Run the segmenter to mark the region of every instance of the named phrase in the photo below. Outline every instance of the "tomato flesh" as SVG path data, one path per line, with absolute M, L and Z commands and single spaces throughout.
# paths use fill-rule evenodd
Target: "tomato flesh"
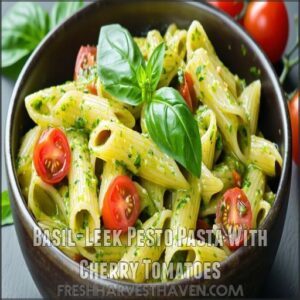
M 33 161 L 34 159 L 34 165 L 38 175 L 40 176 L 43 181 L 50 184 L 54 184 L 60 182 L 68 173 L 70 167 L 71 153 L 69 145 L 67 139 L 65 135 L 60 129 L 55 128 L 51 128 L 44 131 L 41 136 L 35 147 Z
M 187 72 L 185 72 L 184 75 L 183 83 L 180 85 L 179 90 L 181 94 L 191 111 L 193 111 L 196 105 L 197 101 L 196 94 L 193 85 L 193 81 L 191 75 Z
M 230 250 L 235 250 L 243 245 L 244 239 L 244 232 L 251 229 L 252 219 L 252 212 L 250 203 L 247 198 L 244 192 L 239 188 L 235 187 L 226 191 L 223 196 L 220 200 L 217 207 L 216 218 L 216 223 L 221 230 L 226 244 Z
M 292 99 L 288 103 L 289 110 L 291 123 L 292 135 L 292 152 L 293 158 L 296 164 L 300 166 L 300 161 L 299 134 L 299 92 L 297 92 Z
M 285 4 L 283 1 L 254 1 L 249 3 L 244 19 L 244 26 L 249 33 L 262 48 L 270 59 L 272 63 L 278 62 L 282 55 L 288 40 L 289 25 L 288 20 L 288 16 Z
M 132 180 L 127 176 L 122 175 L 115 178 L 110 185 L 106 193 L 103 204 L 102 213 L 102 217 L 104 225 L 107 229 L 116 230 L 122 230 L 122 232 L 127 232 L 129 227 L 134 225 L 138 217 L 140 210 L 140 201 L 138 193 L 136 188 Z
M 209 5 L 210 4 L 226 13 L 232 17 L 235 17 L 240 14 L 243 9 L 244 4 L 243 1 L 209 1 Z
M 96 82 L 95 78 L 93 78 L 94 74 L 93 73 L 93 68 L 95 67 L 96 63 L 97 48 L 96 47 L 87 45 L 88 46 L 81 46 L 81 47 L 78 53 L 75 66 L 74 76 L 74 80 L 79 80 L 82 78 L 86 79 L 92 82 L 87 85 L 87 89 L 88 89 L 90 93 L 97 95 Z

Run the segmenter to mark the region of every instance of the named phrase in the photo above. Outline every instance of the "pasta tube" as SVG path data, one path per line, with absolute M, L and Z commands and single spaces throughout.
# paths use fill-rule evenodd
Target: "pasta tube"
M 213 64 L 215 69 L 217 69 L 221 77 L 225 84 L 225 87 L 228 88 L 234 97 L 237 97 L 237 93 L 236 82 L 235 76 L 228 70 L 220 60 L 217 55 L 212 44 L 211 43 L 203 27 L 199 21 L 193 21 L 188 30 L 187 35 L 187 54 L 188 60 L 192 59 L 194 54 L 197 49 L 202 48 L 207 51 L 209 57 Z
M 261 84 L 260 80 L 256 80 L 244 89 L 242 93 L 239 98 L 239 101 L 242 105 L 247 113 L 250 124 L 250 130 L 251 134 L 255 134 L 257 129 L 257 125 L 259 113 L 260 103 L 261 88 Z
M 100 227 L 100 220 L 96 189 L 97 182 L 93 170 L 89 155 L 86 138 L 81 133 L 73 131 L 68 131 L 67 135 L 72 154 L 71 166 L 68 177 L 69 183 L 70 209 L 70 217 L 69 224 L 76 241 L 80 245 L 80 240 L 86 236 L 87 231 L 89 231 L 90 236 L 93 236 L 93 230 Z
M 33 169 L 32 168 L 33 154 L 34 148 L 42 132 L 42 127 L 36 126 L 28 131 L 22 139 L 20 148 L 17 156 L 16 165 L 18 179 L 22 190 L 22 193 L 27 199 L 29 187 L 31 181 L 32 173 Z
M 152 141 L 139 133 L 115 122 L 103 121 L 92 132 L 90 138 L 89 147 L 94 155 L 106 161 L 111 161 L 117 158 L 119 163 L 135 174 L 143 178 L 167 188 L 184 188 L 188 187 L 188 184 L 183 176 L 174 160 L 160 151 Z
M 200 182 L 201 180 L 202 192 L 202 198 L 205 205 L 207 205 L 214 194 L 218 193 L 219 192 L 223 189 L 223 183 L 220 179 L 213 175 L 209 169 L 202 163 L 201 175 Z
M 262 171 L 253 165 L 249 165 L 243 182 L 243 190 L 247 196 L 248 199 L 251 205 L 252 213 L 252 226 L 253 228 L 257 228 L 257 218 L 258 214 L 262 207 L 266 208 L 265 207 L 263 202 L 263 206 L 261 206 L 261 201 L 263 201 L 263 197 L 265 189 L 266 182 L 266 178 Z
M 59 120 L 59 124 L 65 128 L 72 127 L 79 129 L 91 130 L 97 126 L 101 120 L 118 120 L 126 126 L 131 127 L 135 126 L 135 119 L 128 110 L 119 105 L 113 105 L 106 99 L 90 94 L 86 94 L 76 91 L 69 91 L 60 99 L 53 109 L 53 117 L 57 120 Z
M 248 119 L 244 110 L 244 109 L 237 104 L 235 99 L 224 87 L 221 79 L 215 67 L 210 60 L 207 52 L 203 48 L 196 50 L 192 58 L 188 63 L 187 68 L 193 79 L 195 91 L 198 98 L 211 109 L 212 109 L 216 116 L 217 123 L 226 143 L 232 152 L 243 162 L 247 162 L 250 146 L 250 135 Z
M 126 279 L 137 283 L 145 281 L 149 274 L 146 274 L 146 264 L 144 263 L 144 259 L 149 259 L 153 262 L 158 261 L 165 247 L 163 241 L 160 241 L 161 237 L 161 232 L 154 230 L 153 237 L 156 244 L 151 246 L 152 241 L 147 246 L 147 241 L 149 237 L 147 235 L 147 230 L 152 229 L 164 229 L 168 220 L 169 220 L 172 214 L 170 210 L 164 210 L 156 213 L 143 224 L 142 229 L 145 234 L 145 238 L 143 246 L 136 243 L 138 242 L 133 243 L 133 245 L 129 247 L 127 251 L 121 259 L 115 270 L 111 270 L 121 279 Z M 137 262 L 138 266 L 136 272 L 132 272 L 131 268 L 126 274 L 120 274 L 119 270 L 120 268 L 120 264 L 125 262 L 132 263 Z M 151 270 L 148 268 L 148 272 Z M 123 277 L 120 276 L 123 275 Z
M 211 169 L 214 163 L 215 149 L 217 137 L 217 127 L 216 118 L 214 112 L 210 109 L 205 106 L 198 109 L 196 113 L 196 118 L 200 132 L 202 148 L 202 162 L 206 165 L 208 169 Z
M 275 144 L 261 137 L 256 136 L 252 135 L 251 138 L 251 148 L 250 152 L 249 161 L 254 164 L 258 167 L 267 175 L 272 177 L 276 176 L 278 168 L 282 168 L 282 158 Z

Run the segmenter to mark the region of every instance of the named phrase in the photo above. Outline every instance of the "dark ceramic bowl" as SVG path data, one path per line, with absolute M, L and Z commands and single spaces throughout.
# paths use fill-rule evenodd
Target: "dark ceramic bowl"
M 212 285 L 242 285 L 244 295 L 253 295 L 257 294 L 274 260 L 282 232 L 289 193 L 291 169 L 290 130 L 286 104 L 274 70 L 265 56 L 243 29 L 224 15 L 205 4 L 182 1 L 112 1 L 107 0 L 90 4 L 50 33 L 30 58 L 17 81 L 11 101 L 7 120 L 5 154 L 14 219 L 18 237 L 24 256 L 35 283 L 43 296 L 54 297 L 58 295 L 65 295 L 66 290 L 60 286 L 66 284 L 72 286 L 73 295 L 91 292 L 99 292 L 104 297 L 101 291 L 122 291 L 129 298 L 133 297 L 129 288 L 138 287 L 133 295 L 138 298 L 143 291 L 152 295 L 163 295 L 163 289 L 171 293 L 174 288 L 180 293 L 180 288 L 194 284 L 208 287 Z M 105 279 L 88 279 L 84 280 L 80 278 L 78 264 L 67 257 L 55 247 L 33 247 L 33 229 L 37 227 L 36 222 L 27 207 L 26 200 L 22 197 L 16 174 L 15 163 L 16 154 L 20 144 L 20 139 L 33 124 L 25 110 L 24 97 L 34 91 L 72 79 L 75 58 L 81 44 L 96 44 L 100 27 L 105 24 L 120 23 L 134 34 L 144 33 L 153 27 L 163 31 L 170 23 L 175 22 L 181 27 L 187 27 L 195 19 L 201 21 L 220 58 L 231 70 L 249 83 L 255 79 L 249 70 L 253 65 L 261 70 L 262 93 L 259 125 L 265 136 L 278 144 L 283 158 L 283 166 L 280 178 L 273 182 L 273 187 L 277 194 L 276 201 L 262 227 L 268 231 L 268 247 L 242 247 L 221 264 L 221 278 L 217 280 L 190 279 L 162 284 L 134 284 Z M 241 47 L 246 47 L 248 53 L 243 57 Z M 83 286 L 89 286 L 86 291 Z

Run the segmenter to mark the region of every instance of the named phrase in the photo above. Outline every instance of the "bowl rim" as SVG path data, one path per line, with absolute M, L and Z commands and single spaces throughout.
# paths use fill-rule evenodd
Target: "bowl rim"
M 284 197 L 285 190 L 289 185 L 291 173 L 291 135 L 290 122 L 287 105 L 284 97 L 283 91 L 273 67 L 267 57 L 256 43 L 240 25 L 232 20 L 228 15 L 203 2 L 193 2 L 185 0 L 181 2 L 181 4 L 199 9 L 220 19 L 241 38 L 241 42 L 244 41 L 250 46 L 264 66 L 277 96 L 283 123 L 283 131 L 282 133 L 284 153 L 282 153 L 283 159 L 283 164 L 277 190 L 275 201 L 269 213 L 263 223 L 258 227 L 269 231 L 276 222 L 276 217 L 280 212 Z M 102 5 L 119 4 L 123 1 L 114 1 L 100 0 L 89 4 L 80 10 L 50 31 L 28 59 L 20 74 L 14 87 L 10 101 L 6 123 L 5 136 L 5 159 L 7 176 L 13 197 L 10 198 L 18 208 L 20 214 L 20 218 L 23 219 L 25 226 L 33 232 L 33 228 L 39 228 L 38 224 L 29 210 L 23 197 L 19 186 L 15 169 L 13 163 L 13 155 L 11 146 L 12 136 L 13 119 L 17 100 L 26 80 L 26 75 L 30 74 L 34 64 L 47 48 L 47 44 L 52 42 L 56 35 L 60 33 L 65 26 L 69 26 L 78 19 L 79 16 L 88 14 Z M 101 277 L 85 279 L 87 283 L 100 284 L 104 286 L 142 286 L 151 287 L 178 285 L 202 281 L 204 279 L 189 278 L 173 281 L 149 283 L 135 283 Z M 68 269 L 70 276 L 74 276 L 79 273 L 78 263 L 74 261 L 56 247 L 52 245 L 52 247 L 44 247 L 44 251 L 46 255 L 54 256 L 56 260 L 56 264 Z M 240 248 L 229 256 L 227 259 L 221 262 L 221 278 L 225 275 L 222 270 L 226 269 L 237 257 L 245 257 L 252 253 L 256 247 L 247 246 Z M 127 0 L 126 2 L 140 4 L 139 0 Z M 144 2 L 158 3 L 155 0 L 149 1 Z M 161 2 L 171 2 L 168 0 L 160 1 Z

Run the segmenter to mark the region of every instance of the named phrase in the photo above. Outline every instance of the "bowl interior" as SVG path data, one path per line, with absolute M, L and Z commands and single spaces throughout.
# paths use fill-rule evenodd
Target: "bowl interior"
M 248 84 L 257 78 L 249 70 L 254 67 L 260 70 L 260 79 L 262 83 L 262 89 L 259 126 L 265 137 L 278 144 L 280 151 L 284 156 L 285 163 L 288 144 L 287 139 L 286 114 L 280 89 L 271 67 L 257 47 L 244 31 L 224 16 L 205 4 L 180 1 L 122 1 L 99 1 L 88 6 L 81 12 L 73 16 L 52 33 L 48 37 L 31 58 L 22 74 L 14 91 L 10 118 L 11 122 L 7 124 L 9 133 L 10 153 L 12 157 L 12 164 L 13 170 L 16 156 L 20 143 L 20 139 L 33 124 L 26 111 L 24 103 L 25 96 L 40 89 L 72 80 L 75 61 L 77 53 L 81 45 L 92 44 L 97 44 L 100 27 L 105 24 L 119 23 L 125 27 L 134 35 L 144 35 L 150 29 L 159 29 L 163 34 L 169 24 L 176 23 L 178 27 L 187 28 L 193 20 L 198 20 L 202 23 L 222 62 L 234 73 L 238 74 L 240 78 L 244 78 Z M 277 179 L 272 185 L 275 191 L 278 185 Z M 247 53 L 243 55 L 242 48 L 247 48 Z

